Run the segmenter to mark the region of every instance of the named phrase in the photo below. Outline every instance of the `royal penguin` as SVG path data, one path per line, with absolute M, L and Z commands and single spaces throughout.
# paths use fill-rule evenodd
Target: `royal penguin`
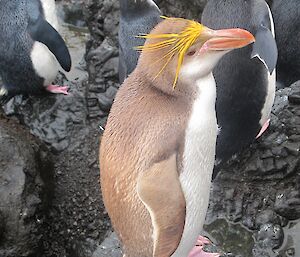
M 291 0 L 287 1 L 281 0 L 273 0 L 272 11 L 274 20 L 276 36 L 276 40 L 278 48 L 277 76 L 278 88 L 289 86 L 294 82 L 300 80 L 300 18 L 300 0 Z
M 209 0 L 204 9 L 201 20 L 203 24 L 214 29 L 224 29 L 234 27 L 239 27 L 248 30 L 254 35 L 256 39 L 255 43 L 244 48 L 232 52 L 227 55 L 218 63 L 213 72 L 217 86 L 217 94 L 216 109 L 218 124 L 220 131 L 218 135 L 216 151 L 217 163 L 224 162 L 245 148 L 263 133 L 269 125 L 271 109 L 274 101 L 276 82 L 276 74 L 275 69 L 277 58 L 277 48 L 274 36 L 275 36 L 273 18 L 268 4 L 263 0 Z
M 39 94 L 46 90 L 55 93 L 62 93 L 67 94 L 67 87 L 60 87 L 50 84 L 55 80 L 60 66 L 66 71 L 70 71 L 71 65 L 71 60 L 69 52 L 63 39 L 57 31 L 58 27 L 58 21 L 57 19 L 54 0 L 0 0 L 0 73 L 3 83 L 0 89 L 0 96 L 3 102 L 18 94 Z
M 142 51 L 136 68 L 121 86 L 113 103 L 101 141 L 99 158 L 100 164 L 100 177 L 103 200 L 114 229 L 122 242 L 124 257 L 186 257 L 193 248 L 192 256 L 204 256 L 202 249 L 193 249 L 203 225 L 208 205 L 211 179 L 215 158 L 215 147 L 218 128 L 215 110 L 216 86 L 212 73 L 213 69 L 222 56 L 234 49 L 243 47 L 255 41 L 253 34 L 241 29 L 212 30 L 197 22 L 180 18 L 166 18 L 149 34 L 142 37 L 146 39 L 145 45 L 137 48 Z M 218 256 L 211 254 L 205 256 Z
M 134 47 L 139 45 L 143 45 L 146 40 L 141 38 L 135 37 L 141 34 L 146 34 L 150 32 L 161 20 L 161 12 L 156 4 L 153 0 L 119 0 L 120 6 L 119 36 L 119 80 L 121 84 L 128 75 L 135 69 L 139 56 L 139 52 L 135 51 Z

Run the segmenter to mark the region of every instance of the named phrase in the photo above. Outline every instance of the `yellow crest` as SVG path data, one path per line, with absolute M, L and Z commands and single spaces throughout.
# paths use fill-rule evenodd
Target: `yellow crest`
M 136 37 L 147 39 L 162 39 L 159 43 L 149 44 L 142 46 L 135 47 L 136 50 L 143 51 L 153 51 L 164 48 L 171 48 L 161 59 L 155 61 L 155 63 L 160 61 L 165 60 L 165 62 L 163 66 L 155 78 L 159 76 L 163 71 L 174 56 L 178 53 L 178 60 L 175 78 L 173 84 L 173 88 L 175 88 L 183 61 L 185 53 L 187 52 L 190 47 L 194 44 L 201 34 L 203 30 L 204 26 L 196 21 L 188 20 L 181 18 L 169 18 L 161 15 L 161 18 L 173 20 L 183 20 L 188 22 L 188 26 L 184 30 L 177 34 L 149 34 L 138 36 Z

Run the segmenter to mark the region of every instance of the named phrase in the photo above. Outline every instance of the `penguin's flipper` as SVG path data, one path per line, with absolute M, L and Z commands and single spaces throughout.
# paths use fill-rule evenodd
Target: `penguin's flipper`
M 186 211 L 185 213 L 186 203 L 181 187 L 177 170 L 176 156 L 174 153 L 170 158 L 155 164 L 152 167 L 141 174 L 138 179 L 137 188 L 138 195 L 150 214 L 153 228 L 154 230 L 154 250 L 153 257 L 160 257 L 171 256 L 177 248 L 181 240 L 184 228 Z
M 262 24 L 255 35 L 256 42 L 253 45 L 253 49 L 251 54 L 251 58 L 258 57 L 263 63 L 269 71 L 270 75 L 273 72 L 276 66 L 278 55 L 277 45 L 273 35 L 271 31 L 266 27 Z
M 71 59 L 69 51 L 63 39 L 57 31 L 40 15 L 37 18 L 33 17 L 30 20 L 27 30 L 32 39 L 41 43 L 45 44 L 48 48 L 54 55 L 60 64 L 62 68 L 66 71 L 70 71 L 71 67 Z

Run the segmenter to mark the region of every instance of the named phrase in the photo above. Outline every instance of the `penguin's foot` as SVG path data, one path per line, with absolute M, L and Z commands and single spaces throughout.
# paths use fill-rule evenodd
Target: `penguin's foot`
M 63 86 L 63 87 L 56 85 L 50 85 L 46 87 L 46 90 L 52 93 L 59 94 L 63 94 L 67 95 L 69 94 L 68 91 L 69 87 L 67 86 Z
M 262 127 L 260 131 L 256 137 L 257 140 L 266 130 L 269 126 L 270 122 L 270 119 L 268 119 Z
M 195 246 L 189 254 L 188 257 L 218 257 L 221 255 L 218 253 L 209 253 L 204 251 L 203 249 L 204 245 L 209 244 L 211 244 L 211 242 L 206 238 L 202 236 L 199 236 L 197 240 L 196 246 Z

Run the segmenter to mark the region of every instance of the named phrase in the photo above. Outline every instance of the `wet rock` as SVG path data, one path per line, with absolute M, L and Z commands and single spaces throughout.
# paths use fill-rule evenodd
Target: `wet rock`
M 296 222 L 290 222 L 287 227 L 284 228 L 285 238 L 283 245 L 278 251 L 280 257 L 293 257 L 300 256 L 300 243 L 299 245 L 300 239 L 300 222 L 294 221 Z
M 122 255 L 121 249 L 120 247 L 120 243 L 115 233 L 110 233 L 107 237 L 102 243 L 101 245 L 97 247 L 92 256 L 93 257 L 121 257 Z
M 224 219 L 219 219 L 204 226 L 204 230 L 209 232 L 208 237 L 212 242 L 217 244 L 220 249 L 215 249 L 211 252 L 217 252 L 222 253 L 222 256 L 237 256 L 235 257 L 241 256 L 245 257 L 247 256 L 251 256 L 252 250 L 254 243 L 253 233 L 246 228 L 246 227 L 239 223 L 235 223 L 229 222 Z M 211 245 L 206 247 L 211 251 Z M 227 254 L 231 253 L 231 255 Z
M 93 240 L 89 239 L 83 242 L 81 241 L 75 241 L 72 246 L 72 249 L 70 250 L 69 251 L 70 256 L 75 257 L 91 257 L 97 246 L 97 243 Z
M 258 244 L 260 248 L 265 249 L 275 249 L 280 247 L 283 241 L 283 229 L 278 225 L 268 224 L 268 223 L 261 226 L 257 234 L 257 236 L 256 240 L 258 241 L 257 246 Z
M 299 188 L 296 188 L 296 190 L 284 189 L 277 192 L 275 204 L 275 211 L 282 216 L 290 220 L 293 220 L 300 219 L 300 192 Z M 287 188 L 294 188 L 292 185 Z
M 19 124 L 13 121 L 9 121 L 0 114 L 0 142 L 1 146 L 0 151 L 0 250 L 0 256 L 10 257 L 19 256 L 31 256 L 40 252 L 40 245 L 43 235 L 43 227 L 46 212 L 51 199 L 53 167 L 49 153 L 43 145 L 36 140 Z
M 272 256 L 279 256 L 276 250 L 280 247 L 282 243 L 284 238 L 283 229 L 278 225 L 268 224 L 262 225 L 258 232 L 256 238 L 256 242 L 255 246 L 253 250 L 253 255 L 256 256 L 263 256 L 267 257 Z
M 16 96 L 7 104 L 4 107 L 6 115 L 13 115 L 18 117 L 26 126 L 30 128 L 30 132 L 48 144 L 55 152 L 59 152 L 65 149 L 69 146 L 72 132 L 76 126 L 84 127 L 87 114 L 86 104 L 84 95 L 85 94 L 78 89 L 76 84 L 67 81 L 63 74 L 61 74 L 57 80 L 57 84 L 66 85 L 70 87 L 69 96 L 48 94 L 40 97 L 36 96 L 25 97 L 21 96 Z

